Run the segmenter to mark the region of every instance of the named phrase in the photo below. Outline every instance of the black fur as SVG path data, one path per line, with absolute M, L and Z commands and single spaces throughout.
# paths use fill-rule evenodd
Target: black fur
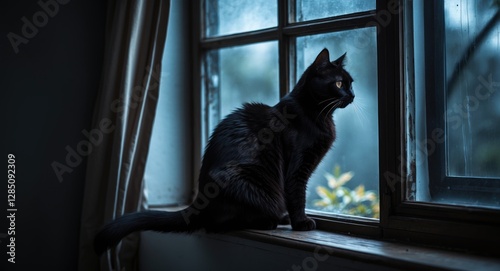
M 178 212 L 146 211 L 123 215 L 104 227 L 97 235 L 94 243 L 96 252 L 100 254 L 110 247 L 115 245 L 126 235 L 135 231 L 151 230 L 162 232 L 190 232 L 201 229 L 211 232 L 217 232 L 241 229 L 275 229 L 278 224 L 290 224 L 294 230 L 313 230 L 316 223 L 305 215 L 305 194 L 307 181 L 332 144 L 335 138 L 335 128 L 331 115 L 336 108 L 343 108 L 353 101 L 354 95 L 351 89 L 352 78 L 343 68 L 343 61 L 345 54 L 335 61 L 330 62 L 328 49 L 324 49 L 304 73 L 292 92 L 282 98 L 280 102 L 272 107 L 259 103 L 247 104 L 226 117 L 215 129 L 206 148 L 199 177 L 198 194 L 192 205 L 186 209 Z M 338 87 L 339 80 L 343 85 Z

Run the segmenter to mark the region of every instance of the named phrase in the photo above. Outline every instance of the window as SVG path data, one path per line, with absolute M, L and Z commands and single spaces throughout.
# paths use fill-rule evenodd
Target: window
M 203 137 L 205 142 L 219 121 L 244 102 L 260 102 L 273 105 L 291 90 L 303 72 L 323 48 L 329 48 L 332 60 L 347 52 L 347 69 L 355 79 L 353 86 L 356 96 L 354 105 L 336 112 L 334 116 L 337 128 L 337 138 L 334 146 L 310 179 L 307 194 L 307 208 L 316 215 L 337 214 L 378 218 L 378 171 L 377 56 L 376 27 L 367 24 L 375 9 L 375 1 L 229 1 L 202 0 L 202 19 L 203 24 L 201 44 L 202 72 Z
M 386 217 L 382 219 L 384 235 L 437 244 L 454 246 L 464 249 L 491 252 L 498 242 L 498 234 L 500 198 L 499 157 L 500 131 L 498 127 L 500 99 L 497 92 L 500 78 L 499 9 L 498 1 L 483 0 L 479 1 L 455 0 L 433 1 L 422 0 L 418 1 L 403 1 L 404 11 L 400 24 L 393 29 L 388 26 L 386 39 L 400 45 L 387 59 L 403 72 L 391 71 L 394 80 L 404 83 L 400 86 L 388 79 L 387 84 L 392 86 L 387 94 L 400 102 L 399 107 L 390 107 L 384 114 L 385 118 L 384 125 L 389 131 L 400 130 L 404 132 L 394 135 L 386 134 L 389 140 L 402 143 L 395 145 L 385 141 L 384 146 L 387 164 L 384 164 L 382 188 L 388 191 L 387 205 L 380 206 Z M 390 119 L 390 115 L 401 116 L 401 120 Z M 394 63 L 398 58 L 400 65 Z
M 211 131 L 224 116 L 244 102 L 254 101 L 273 104 L 289 92 L 301 74 L 321 49 L 327 47 L 333 57 L 347 52 L 347 69 L 354 77 L 355 103 L 333 114 L 339 133 L 332 151 L 327 155 L 310 180 L 307 201 L 308 213 L 315 218 L 319 228 L 388 238 L 492 252 L 500 238 L 496 232 L 500 224 L 500 129 L 498 124 L 500 119 L 500 34 L 498 1 L 490 0 L 431 0 L 315 1 L 293 0 L 259 1 L 199 0 L 193 15 L 197 47 L 193 50 L 195 58 L 194 78 L 201 78 L 193 84 L 199 95 L 196 101 L 199 106 L 199 157 Z M 359 204 L 349 205 L 348 193 L 366 196 Z M 342 196 L 342 202 L 336 203 L 327 198 L 327 192 Z M 340 190 L 331 183 L 342 183 Z
M 415 130 L 407 132 L 416 135 L 416 142 L 408 141 L 415 145 L 412 149 L 416 163 L 416 185 L 408 191 L 409 200 L 472 206 L 486 206 L 494 208 L 500 208 L 500 117 L 500 96 L 494 93 L 500 88 L 500 26 L 498 22 L 500 4 L 490 0 L 475 1 L 447 0 L 417 6 L 416 1 L 413 15 L 414 33 L 425 36 L 424 47 L 418 39 L 413 40 L 414 76 L 407 79 L 414 82 L 414 89 L 410 90 L 415 97 L 412 110 L 415 116 Z
M 146 166 L 144 180 L 145 187 L 144 196 L 149 208 L 175 208 L 188 205 L 192 199 L 193 184 L 191 180 L 195 179 L 192 160 L 193 143 L 191 139 L 193 133 L 191 109 L 192 104 L 191 95 L 187 90 L 192 88 L 191 62 L 184 60 L 189 58 L 191 53 L 191 41 L 190 36 L 184 34 L 190 32 L 189 18 L 189 1 L 171 1 L 168 29 L 161 67 L 162 71 L 159 75 L 159 95 Z

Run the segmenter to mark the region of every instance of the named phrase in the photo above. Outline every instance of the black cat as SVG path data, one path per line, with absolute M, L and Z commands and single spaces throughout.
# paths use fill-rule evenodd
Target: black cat
M 203 228 L 208 232 L 217 232 L 241 229 L 275 229 L 278 224 L 290 224 L 294 230 L 313 230 L 316 223 L 305 214 L 305 195 L 307 181 L 332 144 L 335 138 L 335 128 L 331 114 L 337 108 L 343 108 L 353 101 L 354 95 L 351 88 L 352 78 L 343 68 L 344 55 L 330 63 L 328 50 L 324 49 L 306 70 L 293 90 L 272 107 L 257 103 L 247 104 L 226 117 L 215 129 L 206 148 L 199 177 L 197 197 L 188 209 L 176 212 L 146 211 L 128 214 L 118 218 L 107 225 L 97 234 L 94 244 L 96 252 L 100 254 L 108 248 L 115 245 L 126 235 L 135 231 L 151 230 L 162 232 L 192 232 Z

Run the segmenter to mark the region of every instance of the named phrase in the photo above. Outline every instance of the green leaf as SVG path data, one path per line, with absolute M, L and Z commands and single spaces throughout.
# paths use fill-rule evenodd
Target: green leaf
M 337 186 L 337 181 L 335 177 L 335 176 L 330 173 L 326 172 L 324 175 L 327 180 L 328 186 L 333 189 L 337 188 L 338 184 Z
M 344 173 L 340 175 L 341 176 L 337 178 L 337 182 L 338 186 L 343 186 L 344 184 L 348 182 L 353 178 L 354 174 L 350 171 L 345 173 Z
M 336 201 L 337 201 L 337 196 L 329 191 L 328 189 L 322 186 L 318 186 L 317 188 L 316 186 L 316 191 L 319 196 L 323 198 L 323 199 L 333 203 Z
M 341 174 L 341 169 L 339 165 L 335 165 L 334 169 L 333 170 L 334 175 L 333 173 L 333 175 L 337 178 L 339 178 Z

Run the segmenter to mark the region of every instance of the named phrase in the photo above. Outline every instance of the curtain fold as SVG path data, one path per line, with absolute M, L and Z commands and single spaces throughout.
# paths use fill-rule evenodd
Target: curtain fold
M 106 30 L 106 42 L 102 76 L 99 93 L 95 105 L 91 132 L 89 132 L 89 140 L 93 140 L 94 148 L 88 159 L 81 222 L 78 270 L 137 270 L 137 258 L 139 235 L 133 234 L 124 239 L 117 248 L 98 258 L 93 249 L 93 239 L 98 230 L 107 222 L 126 213 L 141 210 L 144 173 L 159 92 L 159 83 L 161 71 L 161 62 L 166 36 L 170 5 L 169 0 L 109 0 Z

